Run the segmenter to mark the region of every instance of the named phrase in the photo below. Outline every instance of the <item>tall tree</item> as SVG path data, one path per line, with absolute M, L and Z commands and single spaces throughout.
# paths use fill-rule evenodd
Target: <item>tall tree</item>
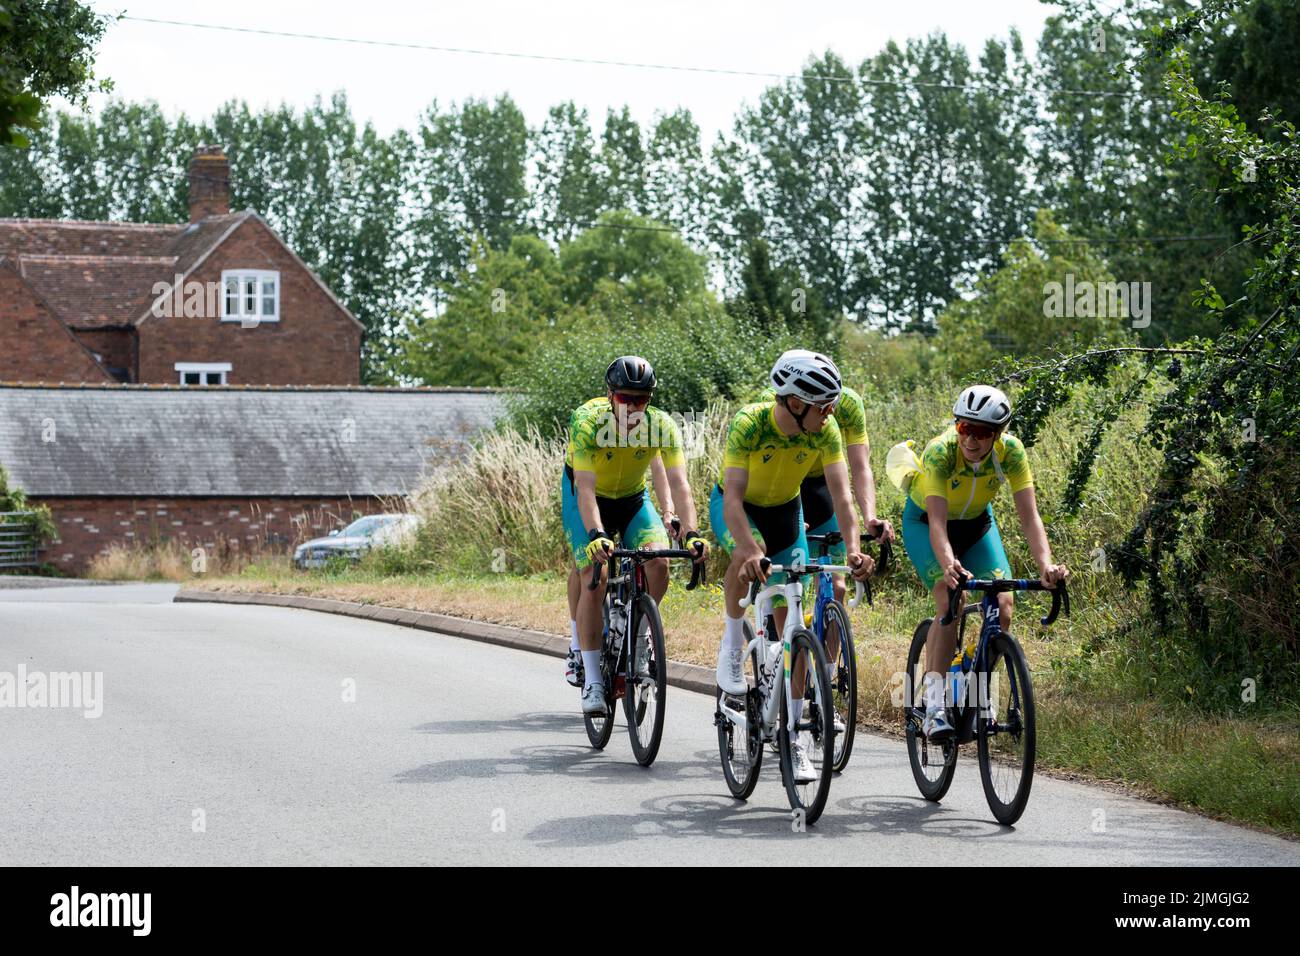
M 631 116 L 625 105 L 619 113 L 608 109 L 598 161 L 598 165 L 604 209 L 624 209 L 643 214 L 646 208 L 646 194 L 645 173 L 646 154 L 639 124 Z
M 596 218 L 604 206 L 600 173 L 596 160 L 593 137 L 586 110 L 569 101 L 551 108 L 547 119 L 534 139 L 536 177 L 534 204 L 541 232 L 556 242 L 570 239 Z
M 863 222 L 855 213 L 866 184 L 866 171 L 858 153 L 862 92 L 842 60 L 830 52 L 806 65 L 800 76 L 765 90 L 756 108 L 743 110 L 735 123 L 735 145 L 721 147 L 717 155 L 730 182 L 724 193 L 730 229 L 743 236 L 759 220 L 777 261 L 792 263 L 809 276 L 831 308 L 848 309 L 855 305 L 846 293 L 852 288 L 848 249 L 863 236 Z M 732 254 L 743 261 L 745 246 L 757 236 L 745 236 L 743 245 Z
M 424 114 L 416 138 L 417 149 L 413 167 L 416 214 L 414 229 L 424 286 L 432 290 L 447 286 L 470 259 L 471 249 L 480 237 L 496 248 L 505 248 L 514 234 L 527 229 L 528 193 L 524 175 L 527 156 L 527 129 L 522 113 L 507 95 L 494 101 L 470 100 L 441 113 L 436 102 Z
M 672 113 L 657 116 L 647 146 L 644 177 L 645 183 L 645 212 L 652 219 L 676 226 L 694 247 L 704 249 L 711 247 L 707 222 L 712 181 L 711 170 L 702 148 L 699 128 L 688 110 L 680 108 Z

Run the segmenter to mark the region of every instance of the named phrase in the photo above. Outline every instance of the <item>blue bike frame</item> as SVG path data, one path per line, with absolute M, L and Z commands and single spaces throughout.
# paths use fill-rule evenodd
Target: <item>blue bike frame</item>
M 971 664 L 962 673 L 976 676 L 977 685 L 981 676 L 991 670 L 988 660 L 990 643 L 1001 630 L 999 603 L 995 595 L 1001 591 L 1045 590 L 1040 581 L 1027 579 L 1012 579 L 993 582 L 969 579 L 950 595 L 950 611 L 939 622 L 946 626 L 955 617 L 957 598 L 961 591 L 983 591 L 983 597 L 976 607 L 963 610 L 957 637 L 957 650 L 963 647 L 964 618 L 968 614 L 980 613 L 982 621 L 979 640 Z M 969 741 L 975 729 L 973 717 L 982 707 L 968 708 L 965 701 L 954 701 L 955 708 L 965 726 L 959 731 L 958 743 Z M 1067 616 L 1069 612 L 1068 594 L 1062 590 L 1053 592 L 1053 603 L 1051 611 L 1040 620 L 1045 627 L 1054 621 L 1063 601 Z M 1012 701 L 1019 702 L 1019 688 L 1015 685 L 1016 676 L 1013 669 L 1008 671 Z M 977 702 L 992 704 L 987 699 L 989 687 L 977 687 Z M 966 697 L 968 701 L 971 686 L 968 682 Z M 996 584 L 997 590 L 988 589 L 990 584 Z

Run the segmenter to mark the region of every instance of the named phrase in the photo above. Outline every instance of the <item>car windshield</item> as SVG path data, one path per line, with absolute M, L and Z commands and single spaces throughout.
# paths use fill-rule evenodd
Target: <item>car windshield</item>
M 356 520 L 341 531 L 341 535 L 351 537 L 370 537 L 382 527 L 396 520 L 391 516 L 370 516 Z

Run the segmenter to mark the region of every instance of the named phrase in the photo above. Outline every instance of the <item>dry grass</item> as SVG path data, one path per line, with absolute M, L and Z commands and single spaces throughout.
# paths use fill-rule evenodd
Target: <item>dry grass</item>
M 92 559 L 84 575 L 92 579 L 115 581 L 157 580 L 187 582 L 209 577 L 238 575 L 254 564 L 280 564 L 287 572 L 289 561 L 288 555 L 239 548 L 236 544 L 223 540 L 214 547 L 201 548 L 201 554 L 194 553 L 196 549 L 173 540 L 169 540 L 144 546 L 113 544 Z

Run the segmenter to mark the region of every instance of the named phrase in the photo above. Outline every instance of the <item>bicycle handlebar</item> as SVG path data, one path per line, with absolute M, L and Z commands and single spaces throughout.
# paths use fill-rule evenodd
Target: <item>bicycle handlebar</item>
M 942 626 L 949 626 L 956 616 L 958 604 L 963 591 L 982 591 L 996 593 L 1015 591 L 1046 591 L 1052 593 L 1052 605 L 1048 614 L 1039 619 L 1042 626 L 1049 626 L 1057 619 L 1059 612 L 1063 609 L 1066 616 L 1070 616 L 1070 605 L 1068 589 L 1064 580 L 1052 588 L 1045 587 L 1039 580 L 1016 579 L 980 580 L 971 578 L 963 582 L 959 588 L 949 590 L 949 601 L 948 612 L 939 620 Z
M 883 538 L 883 527 L 876 534 L 864 533 L 860 536 L 863 544 L 879 539 L 880 543 L 880 557 L 874 572 L 876 576 L 881 576 L 887 573 L 892 557 L 892 541 Z
M 873 574 L 878 577 L 887 573 L 892 557 L 892 543 L 888 540 L 883 538 L 883 528 L 875 534 L 865 532 L 860 534 L 860 542 L 865 545 L 880 540 L 880 556 Z M 841 543 L 843 539 L 839 532 L 833 531 L 825 534 L 809 534 L 805 537 L 810 543 L 822 544 L 829 548 Z
M 611 574 L 615 573 L 614 561 L 623 558 L 631 558 L 637 563 L 660 558 L 683 558 L 692 560 L 692 576 L 685 589 L 694 590 L 705 581 L 705 563 L 693 561 L 698 555 L 694 550 L 685 549 L 633 550 L 617 548 L 612 550 L 609 561 Z M 593 561 L 592 578 L 587 590 L 596 590 L 600 583 L 599 564 Z
M 873 604 L 873 598 L 869 577 L 865 582 L 854 579 L 855 589 L 855 594 L 848 604 L 850 609 L 856 608 L 861 602 L 862 598 L 865 594 L 868 604 Z M 764 581 L 756 579 L 751 582 L 747 595 L 741 599 L 739 603 L 742 609 L 750 607 L 756 599 L 759 591 Z M 765 578 L 774 566 L 779 572 L 790 570 L 783 566 L 773 564 L 769 558 L 763 557 L 760 563 Z M 818 573 L 822 568 L 816 563 L 803 568 L 802 573 Z M 840 566 L 827 566 L 834 569 Z

